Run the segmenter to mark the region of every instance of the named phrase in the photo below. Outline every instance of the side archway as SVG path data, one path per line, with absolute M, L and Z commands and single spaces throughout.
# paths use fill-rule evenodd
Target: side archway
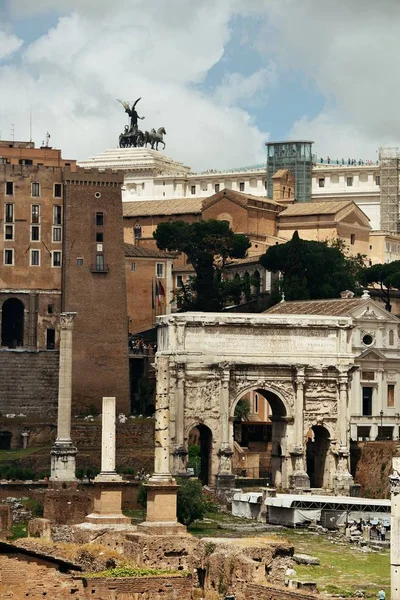
M 193 466 L 195 473 L 199 478 L 203 485 L 209 485 L 211 480 L 212 460 L 212 432 L 210 428 L 203 424 L 197 424 L 190 429 L 188 437 L 189 459 L 189 463 L 193 462 Z M 191 448 L 195 448 L 197 446 L 199 449 L 198 457 L 195 456 L 191 457 Z

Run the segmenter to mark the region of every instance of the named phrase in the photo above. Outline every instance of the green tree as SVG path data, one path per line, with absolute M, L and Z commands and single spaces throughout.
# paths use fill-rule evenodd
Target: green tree
M 373 284 L 377 285 L 380 298 L 385 304 L 385 309 L 390 312 L 392 307 L 391 305 L 390 292 L 394 289 L 400 289 L 400 260 L 385 264 L 377 264 L 363 270 L 362 278 L 364 285 Z
M 359 257 L 346 256 L 340 244 L 331 246 L 326 242 L 307 241 L 301 239 L 296 231 L 290 241 L 286 243 L 270 247 L 260 259 L 261 264 L 269 271 L 282 273 L 281 289 L 285 294 L 285 300 L 300 300 L 315 299 L 338 298 L 343 290 L 356 291 L 359 287 L 358 280 L 363 258 Z
M 248 399 L 241 398 L 238 402 L 237 402 L 234 413 L 234 417 L 236 421 L 244 421 L 248 420 L 248 417 L 250 413 L 250 404 Z
M 182 310 L 220 311 L 228 298 L 226 290 L 228 287 L 222 279 L 223 272 L 226 265 L 232 258 L 243 258 L 251 244 L 245 235 L 234 233 L 225 221 L 210 220 L 191 223 L 180 221 L 160 223 L 153 235 L 160 249 L 185 253 L 195 272 L 195 276 L 191 280 L 189 284 L 182 289 L 180 296 Z

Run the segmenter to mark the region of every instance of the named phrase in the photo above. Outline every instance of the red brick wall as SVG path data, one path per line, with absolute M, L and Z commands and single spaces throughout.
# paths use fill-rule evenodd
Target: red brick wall
M 246 600 L 315 600 L 315 594 L 293 591 L 286 588 L 278 588 L 254 584 L 247 584 L 245 587 L 245 596 Z
M 90 579 L 86 580 L 87 586 L 85 589 L 87 598 L 94 600 L 123 600 L 130 598 L 137 600 L 171 600 L 190 600 L 192 597 L 192 582 L 191 578 L 180 578 L 154 577 L 152 578 L 138 578 Z
M 122 207 L 120 186 L 123 180 L 122 174 L 78 169 L 76 173 L 66 174 L 65 187 L 65 249 L 66 259 L 64 263 L 64 310 L 78 312 L 74 322 L 73 345 L 73 411 L 94 405 L 101 411 L 102 396 L 115 396 L 117 400 L 117 412 L 129 413 L 129 385 L 127 309 L 124 261 Z M 101 273 L 92 271 L 92 267 L 96 262 L 97 246 L 96 233 L 103 233 L 103 251 L 107 272 Z M 96 226 L 96 215 L 100 211 L 104 216 L 104 226 Z M 77 258 L 83 259 L 83 266 L 77 264 Z

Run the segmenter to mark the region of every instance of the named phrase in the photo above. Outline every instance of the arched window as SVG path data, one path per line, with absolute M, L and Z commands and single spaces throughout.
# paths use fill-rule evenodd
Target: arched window
M 394 332 L 395 331 L 391 330 L 389 332 L 389 345 L 392 346 L 394 345 Z

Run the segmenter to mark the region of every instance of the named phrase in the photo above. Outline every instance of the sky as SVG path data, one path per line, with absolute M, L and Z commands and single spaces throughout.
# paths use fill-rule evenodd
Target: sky
M 119 134 L 129 120 L 117 100 L 133 101 L 141 97 L 137 107 L 142 129 L 165 127 L 166 155 L 198 170 L 235 168 L 265 161 L 265 142 L 290 139 L 314 140 L 313 150 L 318 157 L 376 159 L 378 148 L 383 145 L 400 146 L 400 120 L 398 114 L 400 83 L 398 73 L 400 0 L 337 0 L 333 2 L 314 0 L 99 0 L 0 0 L 0 138 L 22 140 L 30 138 L 30 112 L 32 116 L 32 138 L 39 146 L 49 131 L 52 145 L 62 149 L 63 157 L 82 159 L 117 146 Z

